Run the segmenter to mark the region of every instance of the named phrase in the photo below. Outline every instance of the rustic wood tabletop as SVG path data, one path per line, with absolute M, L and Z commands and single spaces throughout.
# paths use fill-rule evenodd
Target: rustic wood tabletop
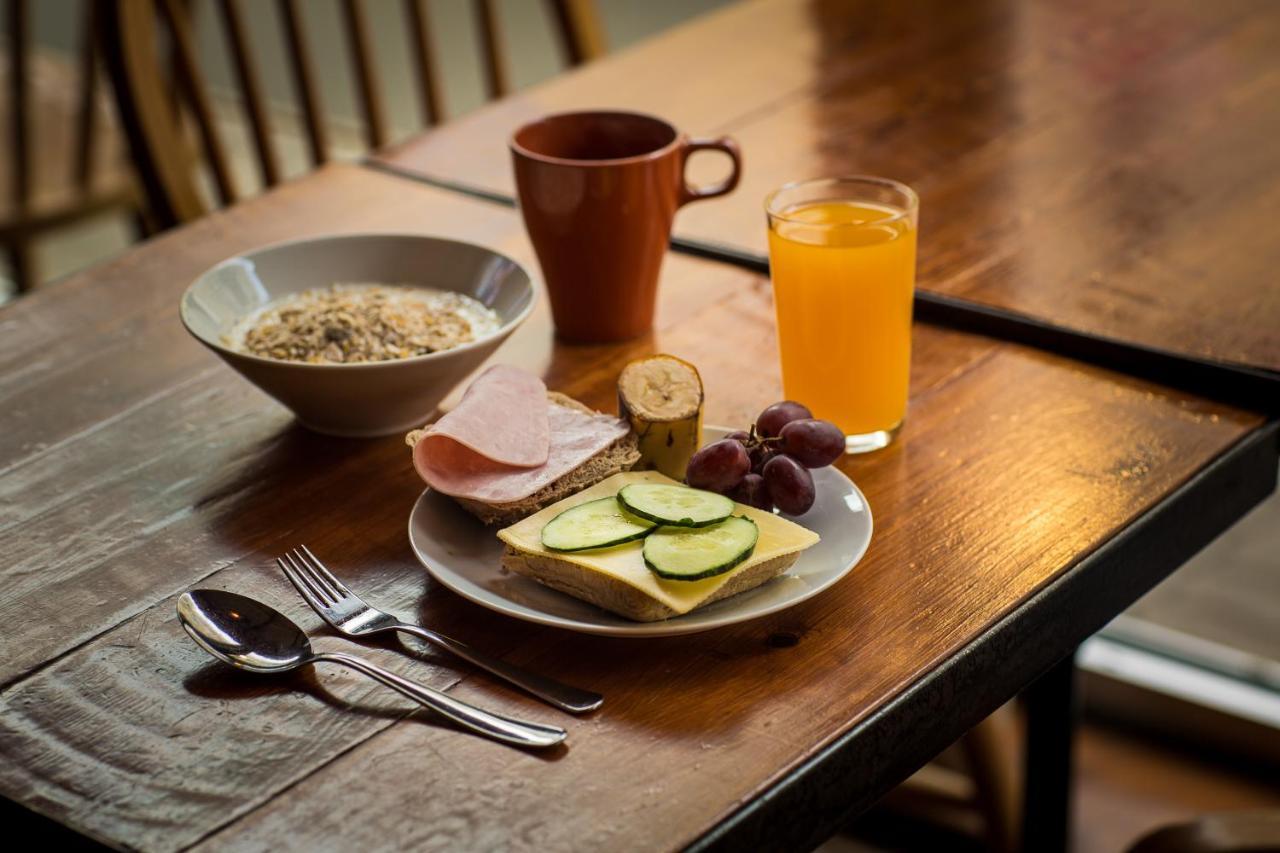
M 921 196 L 920 290 L 1044 324 L 1036 342 L 1054 340 L 1075 356 L 1093 355 L 1102 340 L 1127 345 L 1100 358 L 1148 366 L 1147 348 L 1237 371 L 1199 384 L 1213 394 L 1234 378 L 1253 387 L 1245 396 L 1274 409 L 1280 396 L 1280 246 L 1266 224 L 1276 216 L 1280 150 L 1271 142 L 1280 126 L 1280 6 L 1267 0 L 1173 1 L 1151 4 L 995 0 L 979 3 L 790 2 L 757 0 L 732 6 L 494 104 L 390 150 L 378 161 L 408 173 L 508 198 L 513 192 L 506 138 L 524 122 L 551 111 L 606 107 L 655 113 L 692 136 L 732 135 L 745 153 L 739 190 L 719 203 L 687 206 L 677 217 L 676 239 L 752 264 L 765 263 L 764 195 L 793 180 L 848 174 L 884 175 L 914 186 Z M 719 157 L 709 154 L 691 161 L 691 175 L 703 181 L 725 171 Z M 1190 375 L 1191 365 L 1158 361 L 1148 373 L 1175 383 Z
M 1274 487 L 1276 430 L 1261 415 L 1012 343 L 917 322 L 909 417 L 900 441 L 885 451 L 839 463 L 864 491 L 877 520 L 867 558 L 832 590 L 788 611 L 706 634 L 650 640 L 589 637 L 501 618 L 441 588 L 414 560 L 406 538 L 407 515 L 422 488 L 401 438 L 345 440 L 313 435 L 190 338 L 176 318 L 179 294 L 209 264 L 267 242 L 322 233 L 393 230 L 453 236 L 494 247 L 536 268 L 516 212 L 361 166 L 336 166 L 156 239 L 0 310 L 0 472 L 0 795 L 56 823 L 113 846 L 152 850 L 341 846 L 368 849 L 655 849 L 813 844 L 1027 685 Z M 390 693 L 331 667 L 271 680 L 235 672 L 213 661 L 185 637 L 174 616 L 175 596 L 194 586 L 235 589 L 279 606 L 327 648 L 351 647 L 325 631 L 272 564 L 273 556 L 303 541 L 376 603 L 514 661 L 605 693 L 605 707 L 586 718 L 568 718 L 441 655 L 405 656 L 394 642 L 369 651 L 389 668 L 491 708 L 566 726 L 568 745 L 548 754 L 523 753 L 447 727 Z M 548 386 L 609 410 L 619 367 L 642 353 L 669 351 L 699 365 L 707 388 L 707 422 L 739 426 L 779 394 L 770 286 L 764 277 L 736 266 L 672 253 L 665 260 L 657 324 L 651 335 L 623 346 L 558 345 L 544 304 L 494 357 L 544 375 Z

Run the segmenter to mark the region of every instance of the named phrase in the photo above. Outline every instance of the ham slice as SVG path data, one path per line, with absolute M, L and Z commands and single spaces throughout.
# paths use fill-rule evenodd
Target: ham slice
M 447 495 L 494 504 L 512 503 L 527 498 L 596 455 L 630 431 L 628 423 L 616 417 L 586 412 L 549 402 L 543 382 L 516 368 L 496 365 L 474 381 L 457 407 L 424 432 L 413 447 L 413 462 L 419 474 L 430 487 Z M 542 461 L 536 464 L 518 464 L 537 457 L 534 451 L 539 450 Z M 541 440 L 540 448 L 531 446 Z
M 546 388 L 541 379 L 520 369 L 506 365 L 494 365 L 475 379 L 457 406 L 428 428 L 416 446 L 429 445 L 422 451 L 428 455 L 453 453 L 449 445 L 459 445 L 492 462 L 515 467 L 538 467 L 548 462 L 550 444 Z

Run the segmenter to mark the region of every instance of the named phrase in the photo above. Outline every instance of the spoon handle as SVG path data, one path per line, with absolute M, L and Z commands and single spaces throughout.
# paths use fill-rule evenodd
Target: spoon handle
M 558 727 L 519 720 L 483 710 L 432 688 L 420 685 L 361 658 L 338 652 L 327 652 L 313 656 L 312 661 L 326 661 L 340 664 L 361 672 L 461 725 L 466 728 L 493 739 L 521 746 L 539 748 L 552 746 L 563 741 L 567 735 L 566 731 Z
M 474 665 L 519 687 L 553 705 L 571 713 L 585 713 L 599 708 L 604 698 L 599 694 L 564 684 L 550 678 L 524 669 L 479 651 L 458 641 L 419 626 L 403 622 L 396 625 L 397 630 L 407 633 L 449 651 Z

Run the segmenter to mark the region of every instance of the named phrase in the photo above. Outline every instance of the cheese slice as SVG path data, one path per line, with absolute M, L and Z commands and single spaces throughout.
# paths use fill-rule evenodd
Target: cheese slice
M 758 525 L 759 537 L 753 555 L 729 572 L 699 581 L 675 581 L 660 579 L 645 566 L 642 554 L 643 540 L 609 548 L 567 553 L 550 551 L 541 545 L 541 531 L 544 525 L 561 512 L 582 503 L 614 495 L 625 486 L 635 483 L 680 484 L 656 471 L 618 473 L 595 485 L 553 504 L 509 527 L 500 530 L 497 535 L 507 545 L 521 552 L 563 560 L 610 576 L 624 582 L 680 614 L 690 612 L 739 573 L 768 560 L 805 550 L 819 541 L 819 536 L 811 530 L 773 514 L 741 504 L 735 504 L 734 514 L 747 516 Z

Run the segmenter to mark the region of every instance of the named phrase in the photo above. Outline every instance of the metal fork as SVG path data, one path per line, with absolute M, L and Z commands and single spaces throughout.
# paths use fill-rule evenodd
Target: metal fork
M 528 671 L 478 651 L 460 642 L 419 626 L 401 621 L 394 616 L 369 605 L 333 575 L 304 544 L 277 558 L 278 565 L 308 604 L 332 627 L 345 636 L 356 637 L 392 631 L 408 633 L 436 646 L 447 650 L 478 667 L 511 683 L 563 710 L 573 713 L 584 713 L 600 707 L 604 698 L 596 693 L 579 689 Z

